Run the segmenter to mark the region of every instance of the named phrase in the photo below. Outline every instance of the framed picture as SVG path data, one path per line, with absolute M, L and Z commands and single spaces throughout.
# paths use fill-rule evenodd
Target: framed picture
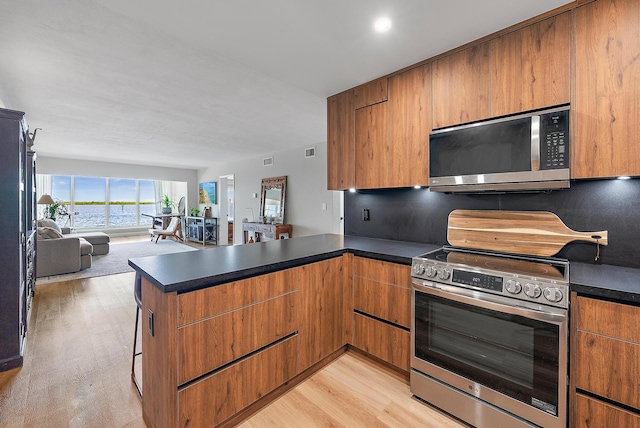
M 216 188 L 217 182 L 205 182 L 203 183 L 199 183 L 199 203 L 206 205 L 216 204 Z

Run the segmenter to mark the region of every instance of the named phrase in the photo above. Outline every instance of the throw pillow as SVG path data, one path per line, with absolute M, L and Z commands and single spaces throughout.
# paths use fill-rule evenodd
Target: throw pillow
M 59 225 L 54 221 L 50 219 L 39 219 L 38 222 L 38 226 L 43 227 L 45 227 L 53 229 L 62 234 L 62 231 Z
M 38 235 L 45 239 L 56 239 L 64 237 L 61 233 L 56 230 L 52 228 L 46 227 L 39 227 L 38 230 Z
M 38 227 L 37 230 L 37 238 L 40 239 L 50 239 L 50 236 L 44 232 L 42 227 Z

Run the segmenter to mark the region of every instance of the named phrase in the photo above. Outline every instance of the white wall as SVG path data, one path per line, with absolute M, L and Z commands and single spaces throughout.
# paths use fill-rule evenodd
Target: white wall
M 198 202 L 198 190 L 197 171 L 189 169 L 168 168 L 116 163 L 101 162 L 49 157 L 41 156 L 37 156 L 37 173 L 42 174 L 73 175 L 77 176 L 100 177 L 178 181 L 186 182 L 188 190 L 187 199 L 188 204 L 191 200 L 191 205 Z M 37 145 L 34 147 L 37 154 Z
M 259 212 L 261 179 L 264 178 L 287 175 L 287 189 L 285 205 L 285 222 L 293 225 L 293 236 L 298 237 L 326 233 L 340 233 L 340 192 L 327 190 L 327 162 L 326 143 L 316 144 L 315 157 L 305 158 L 305 149 L 310 147 L 302 147 L 265 155 L 235 163 L 215 164 L 208 168 L 198 170 L 198 182 L 220 181 L 220 176 L 234 174 L 235 196 L 234 244 L 242 243 L 242 218 L 248 218 L 250 222 L 253 216 L 248 208 L 252 208 L 254 219 L 258 220 Z M 273 156 L 274 162 L 272 166 L 263 167 L 263 158 Z M 214 207 L 214 215 L 218 216 L 217 207 Z M 326 210 L 322 210 L 322 203 L 326 203 Z M 251 197 L 255 193 L 257 198 Z

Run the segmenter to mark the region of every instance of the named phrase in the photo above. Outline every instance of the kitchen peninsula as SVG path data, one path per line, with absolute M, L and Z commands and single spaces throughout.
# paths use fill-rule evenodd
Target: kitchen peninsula
M 325 234 L 249 245 L 222 247 L 201 251 L 132 259 L 128 263 L 142 275 L 143 353 L 143 417 L 148 427 L 205 426 L 232 425 L 248 406 L 265 404 L 342 353 L 352 337 L 353 302 L 344 296 L 351 296 L 349 276 L 354 258 L 384 264 L 394 276 L 410 283 L 409 266 L 412 256 L 436 249 L 434 245 Z M 391 326 L 377 321 L 364 326 L 362 348 L 378 323 L 384 333 L 391 328 L 406 340 L 401 364 L 393 354 L 386 359 L 400 371 L 406 370 L 408 361 L 408 328 Z M 388 349 L 367 349 L 369 353 L 385 358 Z M 402 299 L 409 301 L 409 288 L 404 287 Z M 383 275 L 378 264 L 371 275 Z M 391 355 L 394 347 L 390 341 L 388 348 Z
M 393 308 L 405 308 L 410 294 L 410 265 L 412 257 L 436 249 L 435 245 L 327 234 L 292 239 L 133 259 L 128 262 L 143 278 L 143 355 L 143 417 L 148 427 L 232 426 L 282 394 L 345 351 L 347 344 L 362 351 L 405 376 L 408 370 L 409 334 L 407 324 L 411 310 L 401 309 L 402 314 L 393 313 Z M 635 269 L 577 263 L 571 265 L 572 289 L 583 295 L 633 302 L 640 296 L 639 271 Z

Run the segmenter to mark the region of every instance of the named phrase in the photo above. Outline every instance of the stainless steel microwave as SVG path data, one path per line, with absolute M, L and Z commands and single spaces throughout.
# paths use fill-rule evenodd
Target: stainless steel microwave
M 520 191 L 529 191 L 568 188 L 570 183 L 569 105 L 436 130 L 430 133 L 429 148 L 429 186 L 432 191 L 447 192 Z

